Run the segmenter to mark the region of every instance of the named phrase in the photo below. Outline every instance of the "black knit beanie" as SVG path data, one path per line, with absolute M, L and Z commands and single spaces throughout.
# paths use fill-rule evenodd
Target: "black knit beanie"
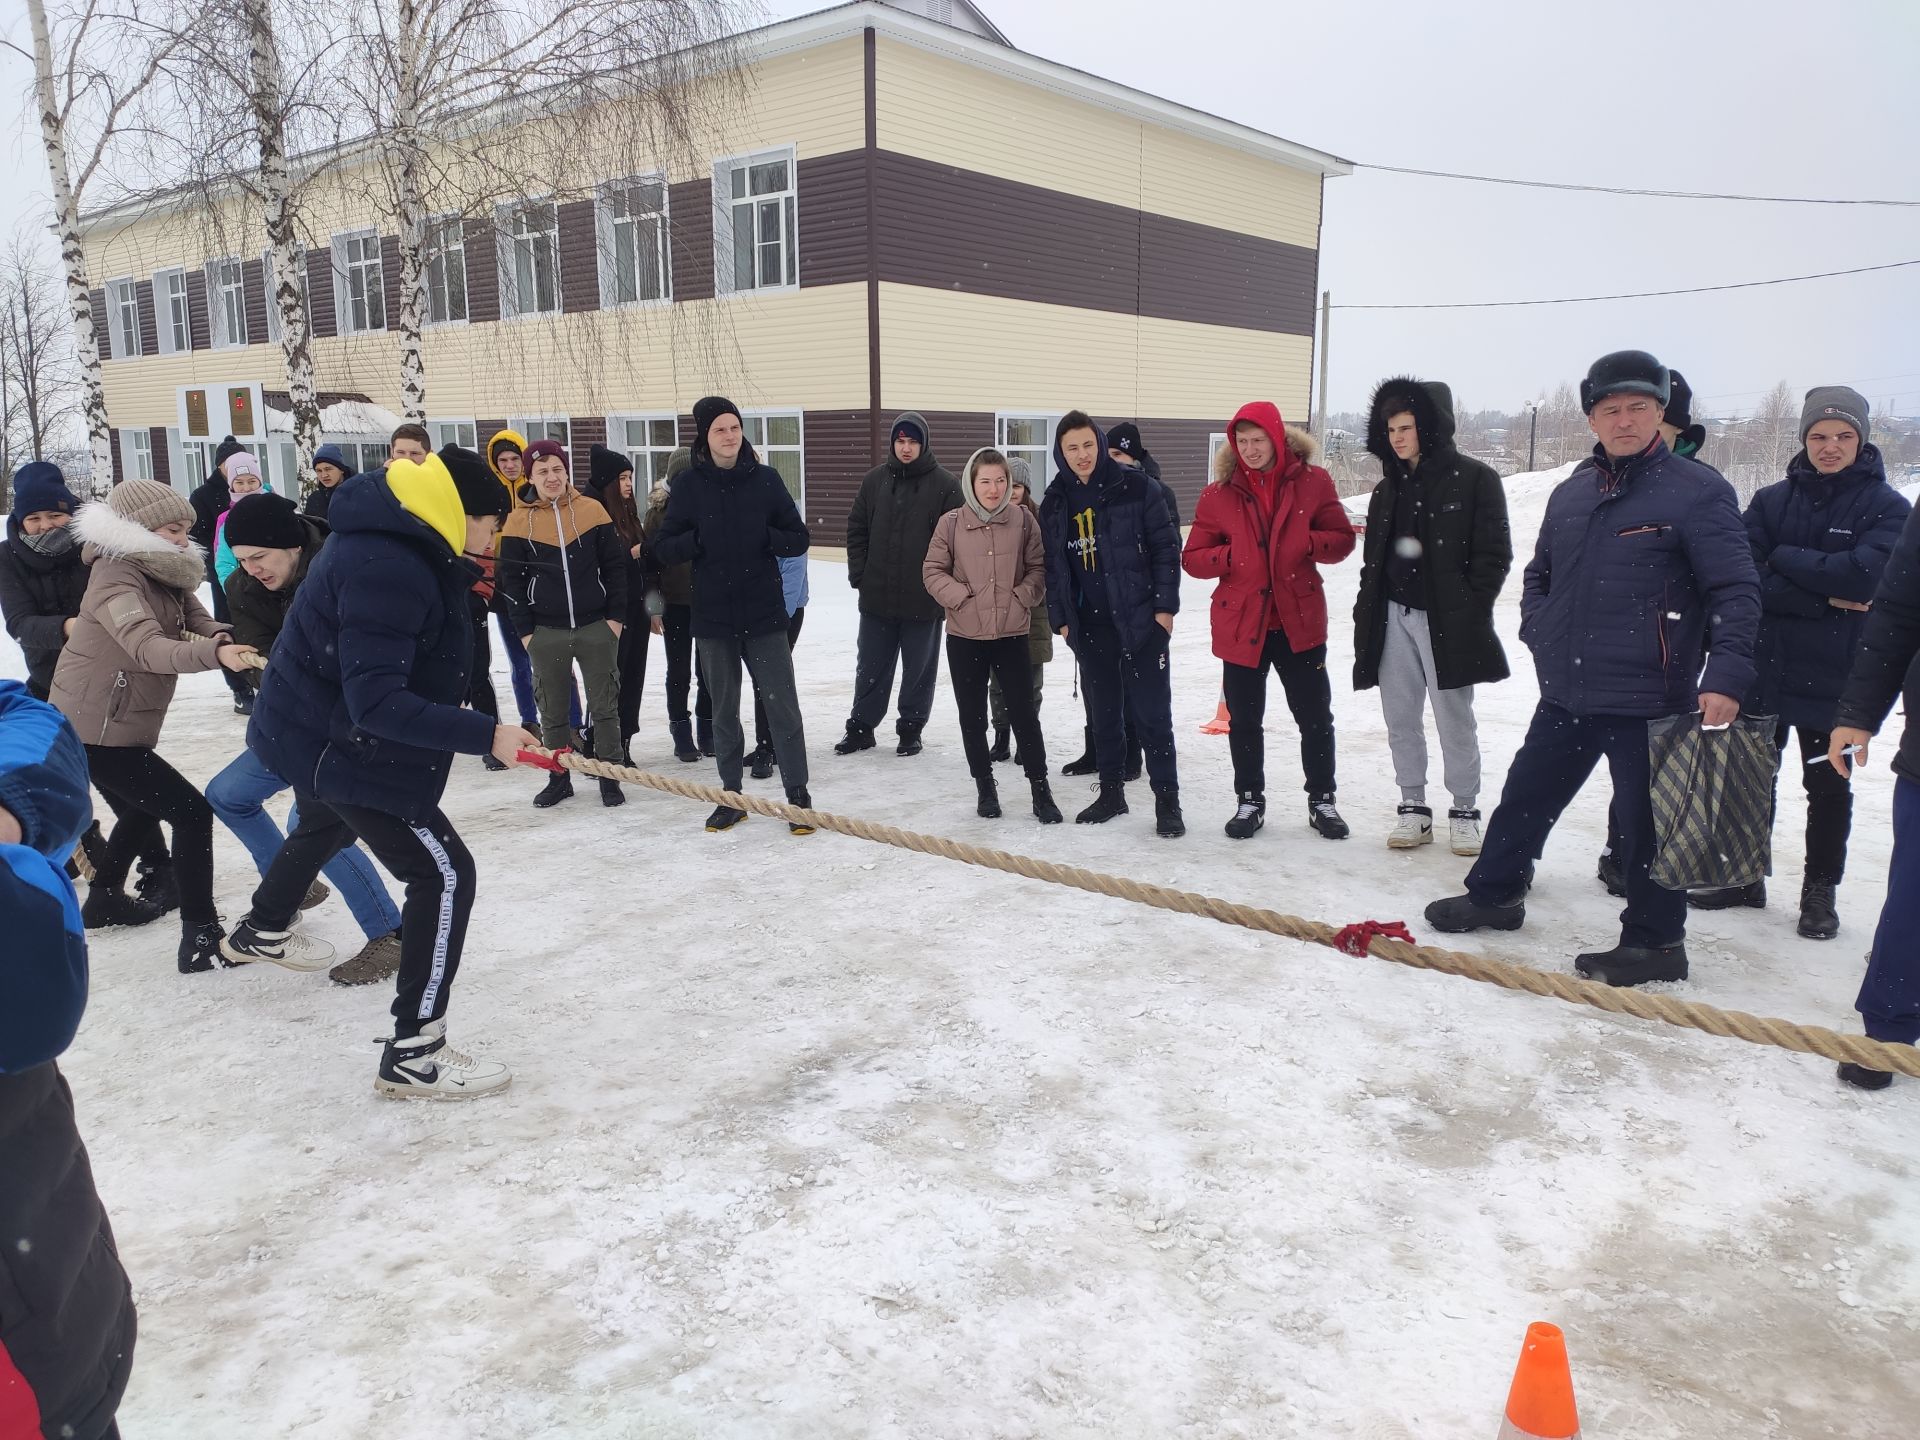
M 477 452 L 448 443 L 437 454 L 453 480 L 461 501 L 463 513 L 473 517 L 492 515 L 498 518 L 506 516 L 511 508 L 510 496 Z

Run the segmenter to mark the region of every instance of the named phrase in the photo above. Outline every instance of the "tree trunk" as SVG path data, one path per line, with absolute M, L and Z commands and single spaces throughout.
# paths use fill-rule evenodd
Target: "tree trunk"
M 81 378 L 83 415 L 89 438 L 93 470 L 90 482 L 97 493 L 108 487 L 112 473 L 112 437 L 104 394 L 98 344 L 94 329 L 86 257 L 81 237 L 79 206 L 71 186 L 65 138 L 54 86 L 54 62 L 44 0 L 27 0 L 34 44 L 36 97 L 54 204 L 55 226 L 60 248 Z
M 295 209 L 285 143 L 281 66 L 267 0 L 244 0 L 251 48 L 252 90 L 250 98 L 259 151 L 259 184 L 265 203 L 265 219 L 276 306 L 282 330 L 282 348 L 290 403 L 301 492 L 314 485 L 314 457 L 319 443 L 320 423 L 306 306 L 303 256 L 295 234 Z
M 400 264 L 400 300 L 399 323 L 401 398 L 406 420 L 424 424 L 427 416 L 422 341 L 424 301 L 423 278 L 427 221 L 421 162 L 419 101 L 421 22 L 415 0 L 399 0 L 395 54 L 397 89 L 393 161 L 397 165 L 396 214 Z

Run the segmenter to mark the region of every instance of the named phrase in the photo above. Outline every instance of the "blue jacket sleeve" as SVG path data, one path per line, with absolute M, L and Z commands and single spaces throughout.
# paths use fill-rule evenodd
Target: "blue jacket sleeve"
M 1158 481 L 1147 480 L 1143 519 L 1154 613 L 1178 614 L 1180 600 L 1179 585 L 1181 573 L 1181 541 L 1179 531 L 1166 501 L 1165 488 Z
M 1869 513 L 1850 550 L 1828 552 L 1808 547 L 1776 545 L 1766 558 L 1770 569 L 1820 598 L 1823 611 L 1825 596 L 1861 603 L 1870 603 L 1905 524 L 1909 507 L 1906 501 L 1889 487 L 1889 494 Z
M 1550 539 L 1553 529 L 1551 505 L 1538 531 L 1533 557 L 1523 570 L 1523 587 L 1520 610 L 1520 637 L 1525 644 L 1529 625 L 1544 604 L 1551 589 L 1552 561 Z
M 427 700 L 407 688 L 421 633 L 426 633 L 438 597 L 425 579 L 410 584 L 345 586 L 339 594 L 339 659 L 343 697 L 352 723 L 369 734 L 425 748 L 479 755 L 491 750 L 495 722 L 478 712 Z
M 70 1044 L 85 1006 L 88 979 L 84 933 L 76 895 L 63 866 L 91 815 L 84 752 L 70 727 L 57 710 L 32 698 L 18 681 L 0 681 L 0 804 L 21 824 L 21 844 L 0 844 L 0 930 L 6 937 L 0 969 L 0 1072 L 15 1073 L 52 1060 Z
M 1769 557 L 1776 548 L 1779 525 L 1775 502 L 1779 486 L 1770 486 L 1756 492 L 1742 517 L 1760 579 L 1763 611 L 1768 614 L 1813 618 L 1822 618 L 1830 610 L 1823 597 L 1812 592 L 1771 567 Z
M 1749 538 L 1731 485 L 1715 476 L 1691 511 L 1681 537 L 1707 615 L 1711 647 L 1698 689 L 1744 701 L 1757 677 L 1755 655 L 1761 611 L 1759 579 Z
M 1877 733 L 1901 692 L 1906 674 L 1920 650 L 1920 510 L 1911 511 L 1872 603 L 1837 711 L 1837 724 Z M 1920 719 L 1909 714 L 1908 725 L 1920 724 Z

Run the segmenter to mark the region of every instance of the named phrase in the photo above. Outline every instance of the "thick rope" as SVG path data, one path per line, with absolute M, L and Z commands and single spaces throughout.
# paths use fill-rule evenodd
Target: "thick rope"
M 1339 929 L 1319 922 L 1196 893 L 1157 886 L 1099 872 L 786 804 L 565 752 L 528 751 L 555 765 L 594 777 L 641 785 L 661 792 L 983 867 L 1337 949 Z M 1697 1002 L 1623 988 L 1474 955 L 1374 935 L 1367 953 L 1402 965 L 1444 973 L 1610 1012 L 1920 1078 L 1920 1049 L 1835 1032 L 1830 1029 L 1732 1011 Z

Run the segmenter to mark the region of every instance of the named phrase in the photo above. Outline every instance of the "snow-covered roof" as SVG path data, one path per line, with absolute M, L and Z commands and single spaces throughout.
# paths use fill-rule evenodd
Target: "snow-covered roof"
M 342 435 L 376 435 L 384 438 L 402 423 L 402 417 L 385 408 L 364 400 L 341 400 L 321 407 L 320 428 L 323 437 Z M 272 435 L 291 434 L 293 430 L 291 412 L 270 401 L 266 406 L 267 418 L 267 432 Z

